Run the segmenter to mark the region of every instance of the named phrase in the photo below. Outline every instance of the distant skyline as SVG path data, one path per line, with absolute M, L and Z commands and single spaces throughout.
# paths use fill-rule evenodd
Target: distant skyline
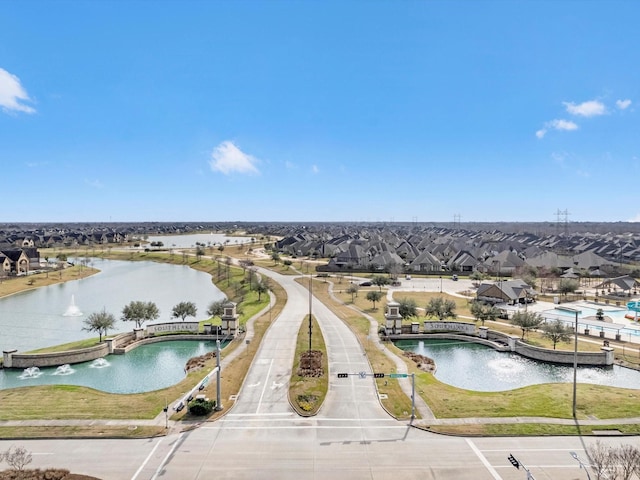
M 29 1 L 4 1 L 0 37 L 0 163 L 3 175 L 1 222 L 254 221 L 555 222 L 563 211 L 571 222 L 640 221 L 637 190 L 640 177 L 640 61 L 638 57 L 640 3 L 632 1 L 315 1 Z

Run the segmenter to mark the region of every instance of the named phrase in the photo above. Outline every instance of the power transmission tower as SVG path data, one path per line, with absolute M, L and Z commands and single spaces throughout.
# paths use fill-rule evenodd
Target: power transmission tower
M 568 233 L 568 218 L 570 214 L 567 209 L 563 211 L 558 208 L 555 214 L 556 216 L 556 234 L 559 234 L 561 229 L 563 228 L 563 232 L 566 236 Z

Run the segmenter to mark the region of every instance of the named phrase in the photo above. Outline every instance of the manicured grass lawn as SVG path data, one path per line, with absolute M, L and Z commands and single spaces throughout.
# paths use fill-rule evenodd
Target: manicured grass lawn
M 438 418 L 495 417 L 531 416 L 542 417 L 572 418 L 572 384 L 550 384 L 538 385 L 502 392 L 476 392 L 459 389 L 439 382 L 434 376 L 416 368 L 415 364 L 405 359 L 411 373 L 416 373 L 416 390 L 424 399 Z M 635 417 L 640 416 L 640 394 L 638 390 L 617 388 L 586 384 L 579 384 L 577 390 L 577 418 L 597 417 L 601 419 Z M 342 305 L 334 301 L 326 293 L 326 285 L 322 287 L 323 283 L 318 282 L 318 289 L 314 284 L 314 293 L 356 331 L 362 344 L 367 346 L 368 321 L 361 322 L 362 317 L 346 305 Z M 388 400 L 383 400 L 383 404 L 393 413 L 399 411 L 397 406 L 406 397 L 402 391 L 387 388 L 396 380 L 389 380 L 387 387 L 378 380 L 379 391 L 388 395 Z M 376 371 L 389 371 L 382 365 L 376 367 L 376 356 L 382 354 L 375 348 L 367 348 L 367 352 Z M 351 295 L 344 293 L 336 295 L 351 306 L 365 305 L 365 301 L 357 300 L 351 305 Z M 367 313 L 378 319 L 383 315 L 383 308 L 378 311 L 367 310 Z M 400 357 L 403 353 L 391 344 L 387 344 L 388 348 L 395 349 Z M 515 332 L 521 332 L 515 327 L 507 327 Z M 364 296 L 362 287 L 357 297 Z M 334 290 L 338 289 L 340 285 L 334 285 Z M 584 350 L 590 348 L 585 344 Z
M 309 349 L 309 338 L 308 317 L 303 320 L 298 334 L 289 391 L 289 397 L 291 405 L 303 415 L 315 415 L 324 402 L 328 389 L 328 377 L 329 373 L 327 352 L 322 332 L 315 318 L 312 315 L 312 326 L 311 349 L 322 353 L 322 367 L 324 374 L 320 377 L 305 377 L 298 375 L 301 354 Z
M 503 424 L 472 424 L 466 423 L 463 425 L 433 425 L 428 427 L 427 430 L 437 433 L 453 435 L 476 436 L 539 436 L 590 435 L 609 430 L 617 430 L 626 435 L 636 435 L 640 434 L 640 425 L 636 424 L 617 424 L 592 426 L 586 425 L 566 425 L 531 423 Z
M 78 425 L 74 426 L 66 425 L 64 426 L 49 426 L 45 427 L 39 426 L 0 427 L 0 438 L 13 439 L 17 438 L 26 439 L 49 438 L 85 438 L 90 437 L 113 438 L 146 438 L 165 435 L 166 429 L 162 426 L 137 426 L 115 425 Z
M 0 297 L 2 297 L 44 286 L 51 285 L 84 278 L 99 272 L 99 270 L 94 268 L 80 265 L 75 266 L 60 270 L 47 273 L 40 273 L 28 276 L 12 277 L 0 280 Z

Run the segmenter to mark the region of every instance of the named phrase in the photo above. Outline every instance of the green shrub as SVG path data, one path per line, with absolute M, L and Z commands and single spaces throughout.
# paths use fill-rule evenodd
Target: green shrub
M 210 414 L 214 409 L 216 405 L 216 400 L 210 401 L 212 400 L 198 399 L 198 398 L 191 401 L 188 405 L 188 409 L 189 413 L 195 416 L 202 416 Z

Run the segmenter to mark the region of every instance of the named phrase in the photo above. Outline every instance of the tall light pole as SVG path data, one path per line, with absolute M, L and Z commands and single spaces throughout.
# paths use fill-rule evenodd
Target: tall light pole
M 574 340 L 574 351 L 573 374 L 573 394 L 572 411 L 574 419 L 576 418 L 577 396 L 577 362 L 578 340 L 578 315 L 582 311 L 568 307 L 565 307 L 566 310 L 574 311 L 575 315 Z
M 572 457 L 579 463 L 581 469 L 584 469 L 586 473 L 587 477 L 588 480 L 591 480 L 591 478 L 587 467 L 578 456 L 577 453 L 572 451 L 573 452 L 569 452 Z

